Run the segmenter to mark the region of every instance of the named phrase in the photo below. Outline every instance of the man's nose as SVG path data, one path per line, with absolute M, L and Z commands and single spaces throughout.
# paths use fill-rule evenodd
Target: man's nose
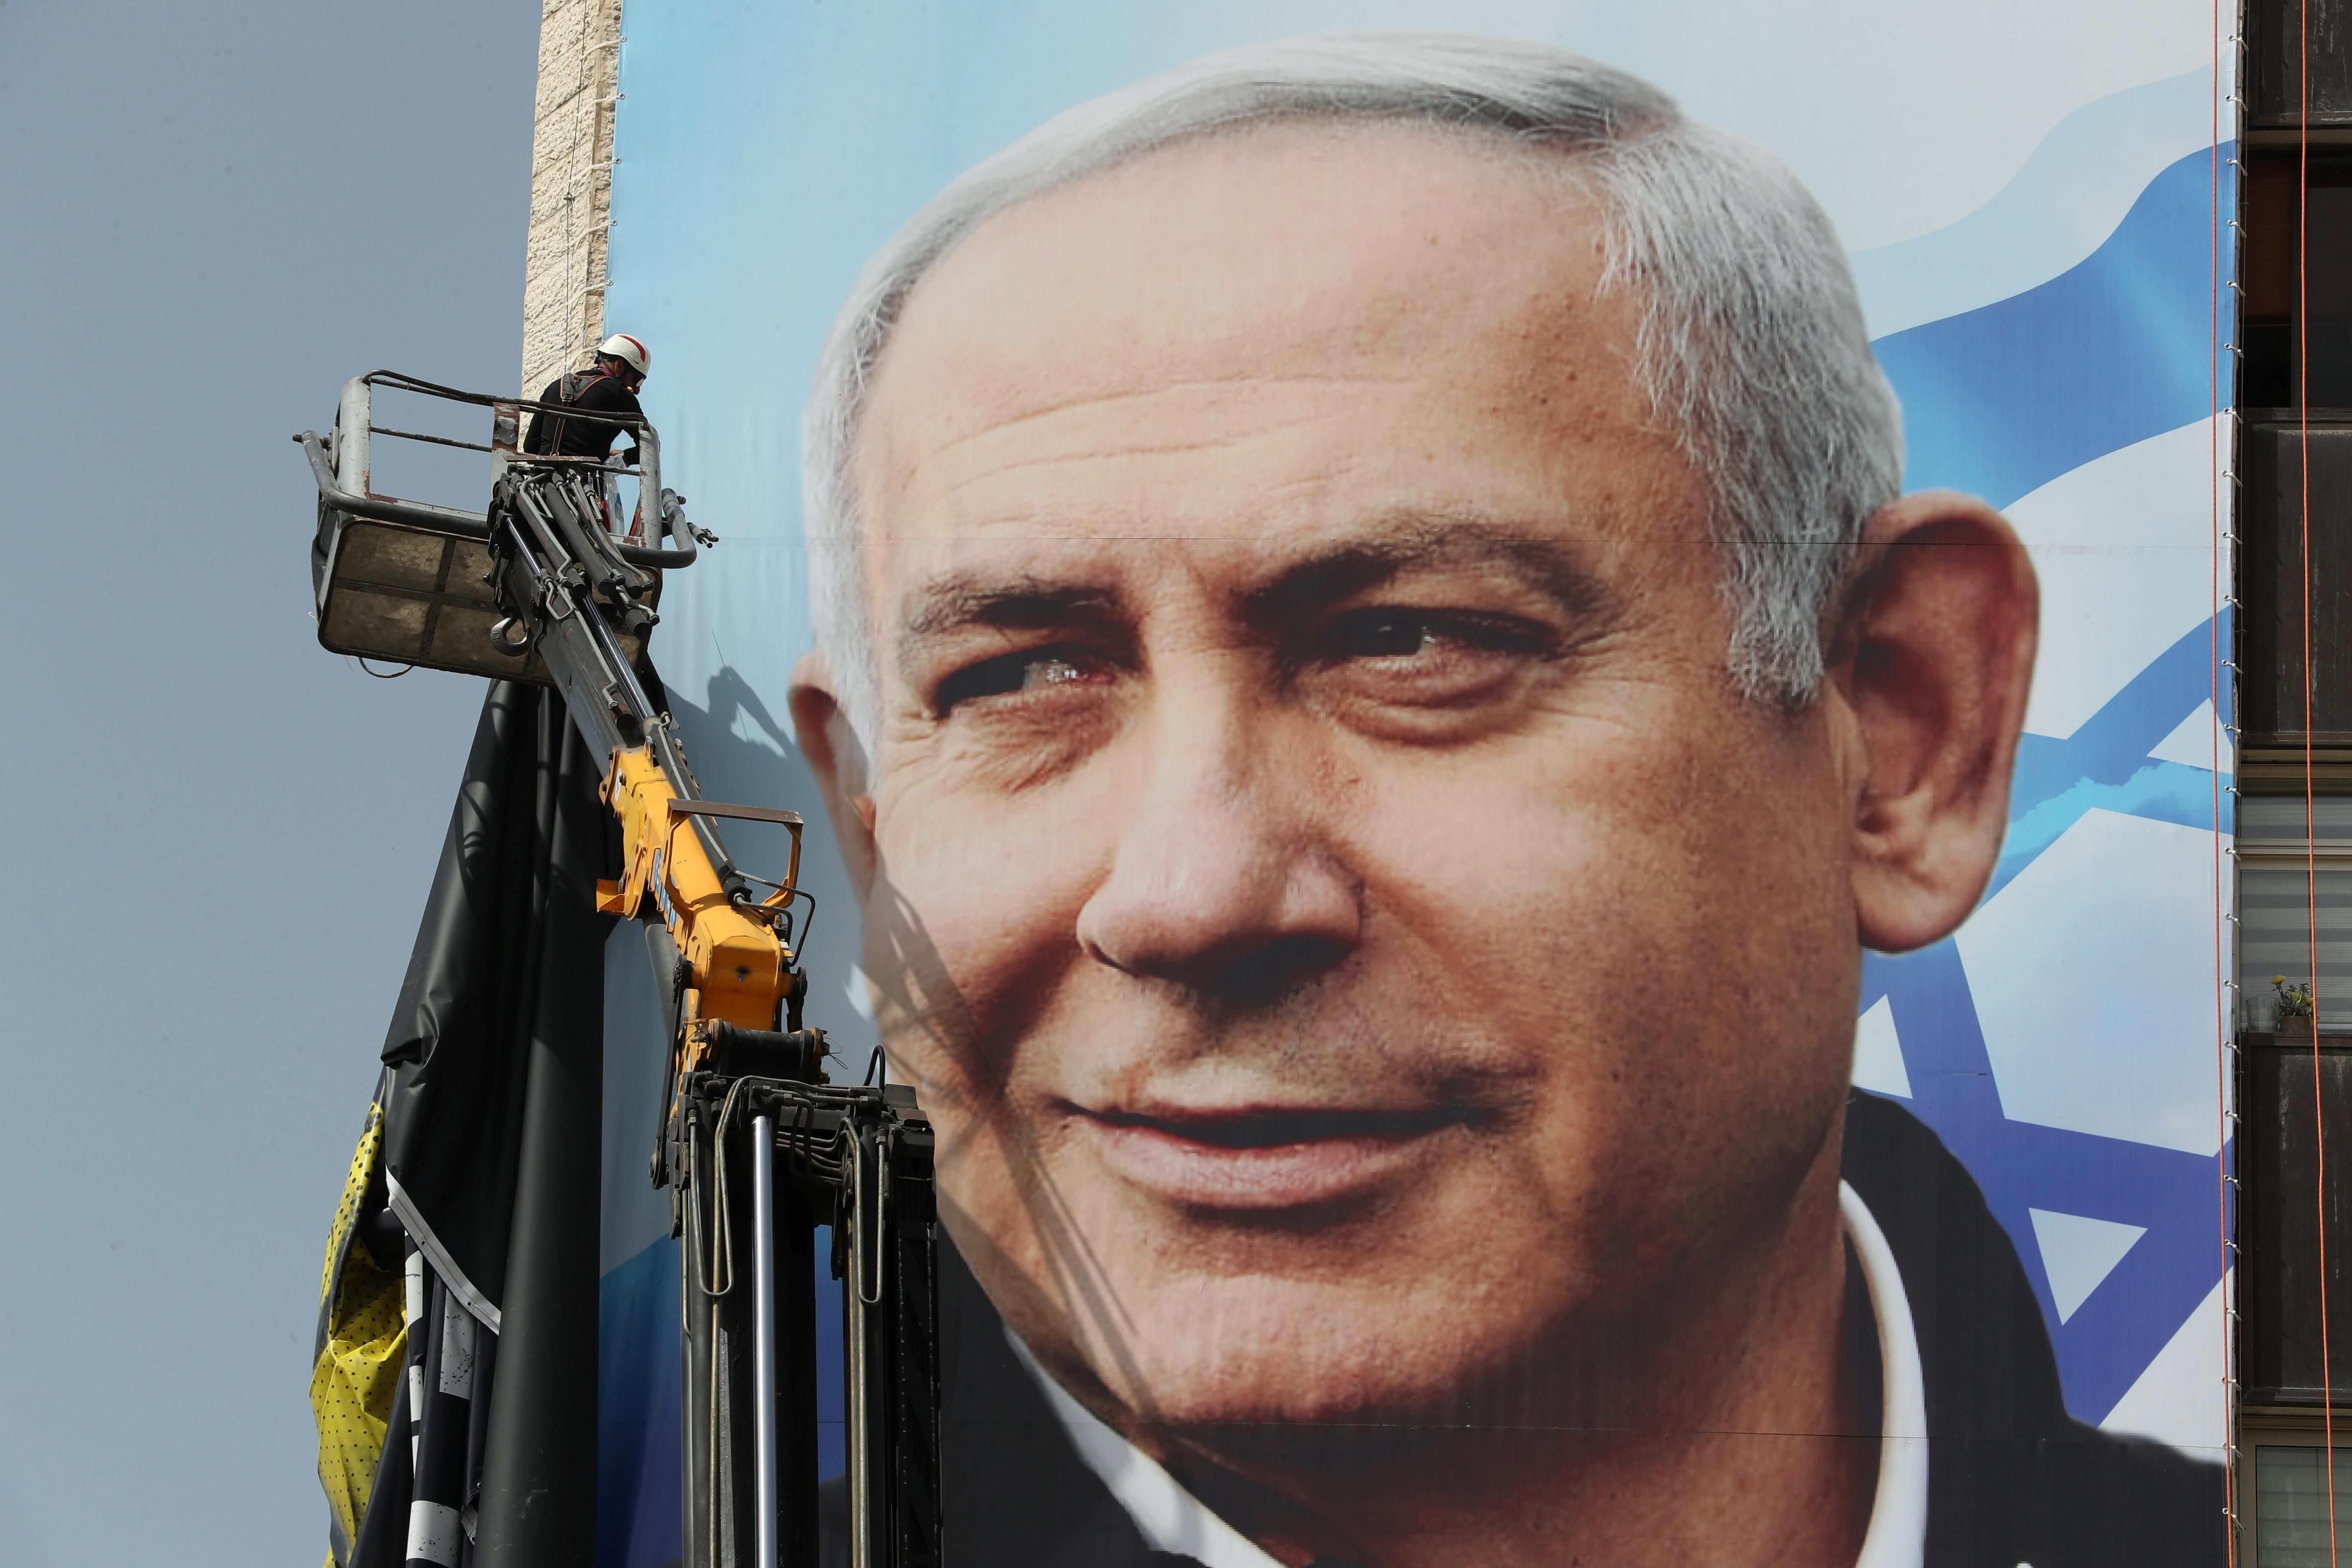
M 1146 747 L 1137 788 L 1124 805 L 1112 867 L 1079 911 L 1077 936 L 1095 960 L 1138 977 L 1176 982 L 1246 1005 L 1342 962 L 1360 943 L 1362 930 L 1361 885 L 1336 853 L 1329 813 L 1339 803 L 1317 800 L 1314 766 L 1293 736 L 1286 749 L 1277 723 L 1239 703 L 1194 702 L 1159 716 L 1131 739 Z

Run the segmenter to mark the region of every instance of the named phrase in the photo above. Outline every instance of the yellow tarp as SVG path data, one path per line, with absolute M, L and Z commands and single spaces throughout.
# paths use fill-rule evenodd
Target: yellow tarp
M 314 1367 L 310 1394 L 319 1436 L 318 1469 L 344 1542 L 353 1542 L 366 1508 L 404 1361 L 406 1335 L 403 1278 L 380 1268 L 364 1245 L 346 1245 L 382 1154 L 382 1109 L 372 1107 L 368 1124 L 354 1153 L 331 1235 L 322 1272 L 321 1306 L 327 1312 L 328 1332 Z

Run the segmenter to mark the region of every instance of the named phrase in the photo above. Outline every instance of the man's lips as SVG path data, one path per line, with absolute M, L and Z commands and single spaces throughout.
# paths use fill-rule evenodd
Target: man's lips
M 1209 1208 L 1270 1210 L 1326 1205 L 1363 1195 L 1421 1160 L 1437 1135 L 1468 1119 L 1460 1108 L 1411 1110 L 1258 1107 L 1236 1109 L 1140 1111 L 1076 1108 L 1076 1122 L 1117 1176 L 1171 1202 Z

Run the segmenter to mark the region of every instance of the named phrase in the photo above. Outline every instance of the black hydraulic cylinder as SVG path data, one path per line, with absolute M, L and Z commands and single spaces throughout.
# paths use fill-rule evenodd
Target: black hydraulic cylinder
M 776 1428 L 778 1439 L 777 1530 L 780 1561 L 786 1568 L 816 1568 L 818 1557 L 816 1302 L 814 1288 L 815 1216 L 803 1193 L 779 1183 L 775 1215 L 775 1253 L 777 1283 Z
M 685 1381 L 687 1418 L 682 1452 L 687 1528 L 683 1568 L 752 1568 L 751 1543 L 757 1539 L 756 1410 L 752 1265 L 752 1159 L 776 1160 L 774 1150 L 755 1147 L 749 1117 L 738 1117 L 719 1146 L 698 1117 L 691 1129 L 695 1181 L 681 1196 L 687 1205 Z M 777 1170 L 772 1237 L 776 1278 L 775 1379 L 766 1394 L 775 1401 L 777 1536 L 781 1568 L 815 1568 L 818 1560 L 814 1235 L 819 1216 L 806 1187 Z M 718 1160 L 727 1160 L 723 1205 L 719 1200 Z
M 860 1172 L 851 1189 L 869 1194 L 866 1202 L 843 1204 L 839 1222 L 852 1227 L 851 1246 L 841 1249 L 850 1441 L 855 1450 L 849 1489 L 852 1568 L 936 1568 L 940 1560 L 941 1531 L 939 1489 L 939 1370 L 935 1220 L 929 1133 L 878 1128 L 859 1145 Z M 887 1086 L 885 1094 L 905 1094 L 898 1086 Z

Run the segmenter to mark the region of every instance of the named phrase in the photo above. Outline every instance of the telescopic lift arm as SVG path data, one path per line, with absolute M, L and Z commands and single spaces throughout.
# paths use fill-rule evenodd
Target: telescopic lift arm
M 488 587 L 503 611 L 467 667 L 480 674 L 524 675 L 523 656 L 535 655 L 592 750 L 609 761 L 602 794 L 622 828 L 623 877 L 599 889 L 604 912 L 657 916 L 687 969 L 661 979 L 673 998 L 687 1068 L 703 1065 L 714 1023 L 772 1033 L 801 981 L 789 939 L 803 820 L 797 813 L 701 801 L 669 717 L 650 700 L 635 665 L 653 624 L 659 568 L 692 565 L 700 542 L 674 492 L 659 489 L 659 436 L 644 420 L 559 409 L 569 419 L 630 429 L 643 456 L 638 473 L 675 547 L 662 550 L 614 540 L 606 532 L 604 483 L 616 473 L 598 459 L 523 456 L 517 447 L 520 414 L 544 405 L 468 395 L 379 370 L 346 386 L 331 453 L 328 442 L 309 432 L 300 437 L 319 486 L 329 566 L 320 598 L 329 604 L 336 582 L 338 519 L 450 535 L 488 546 Z M 368 425 L 374 384 L 492 407 L 492 503 L 487 515 L 377 495 L 366 488 L 371 434 L 463 444 Z M 768 897 L 757 897 L 710 823 L 725 816 L 782 824 L 792 834 L 792 865 Z M 321 637 L 328 644 L 333 616 L 321 616 Z
M 621 829 L 621 875 L 598 886 L 599 910 L 643 921 L 670 1034 L 669 1068 L 651 1175 L 672 1191 L 673 1233 L 684 1240 L 686 1568 L 814 1568 L 816 1556 L 814 1306 L 807 1292 L 815 1226 L 832 1225 L 847 1360 L 849 1554 L 853 1568 L 933 1568 L 939 1559 L 935 1237 L 930 1129 L 902 1086 L 835 1086 L 826 1079 L 824 1034 L 801 1022 L 807 981 L 793 944 L 803 820 L 794 812 L 703 800 L 669 715 L 639 674 L 663 571 L 690 565 L 712 538 L 686 521 L 680 498 L 660 486 L 658 433 L 642 419 L 466 393 L 379 370 L 347 383 L 331 436 L 299 435 L 319 488 L 320 523 L 313 552 L 321 643 L 337 651 L 553 685 L 578 731 L 608 764 L 600 793 Z M 369 485 L 371 437 L 382 435 L 489 453 L 492 501 L 483 514 L 377 494 Z M 632 432 L 640 466 L 521 453 L 518 433 L 525 412 L 551 412 Z M 373 425 L 376 386 L 490 408 L 493 436 L 486 446 Z M 748 876 L 730 858 L 716 825 L 730 818 L 779 824 L 790 833 L 790 863 L 778 881 Z M 635 476 L 666 547 L 613 538 L 621 476 Z M 750 1300 L 734 1279 L 737 1234 L 751 1239 Z

